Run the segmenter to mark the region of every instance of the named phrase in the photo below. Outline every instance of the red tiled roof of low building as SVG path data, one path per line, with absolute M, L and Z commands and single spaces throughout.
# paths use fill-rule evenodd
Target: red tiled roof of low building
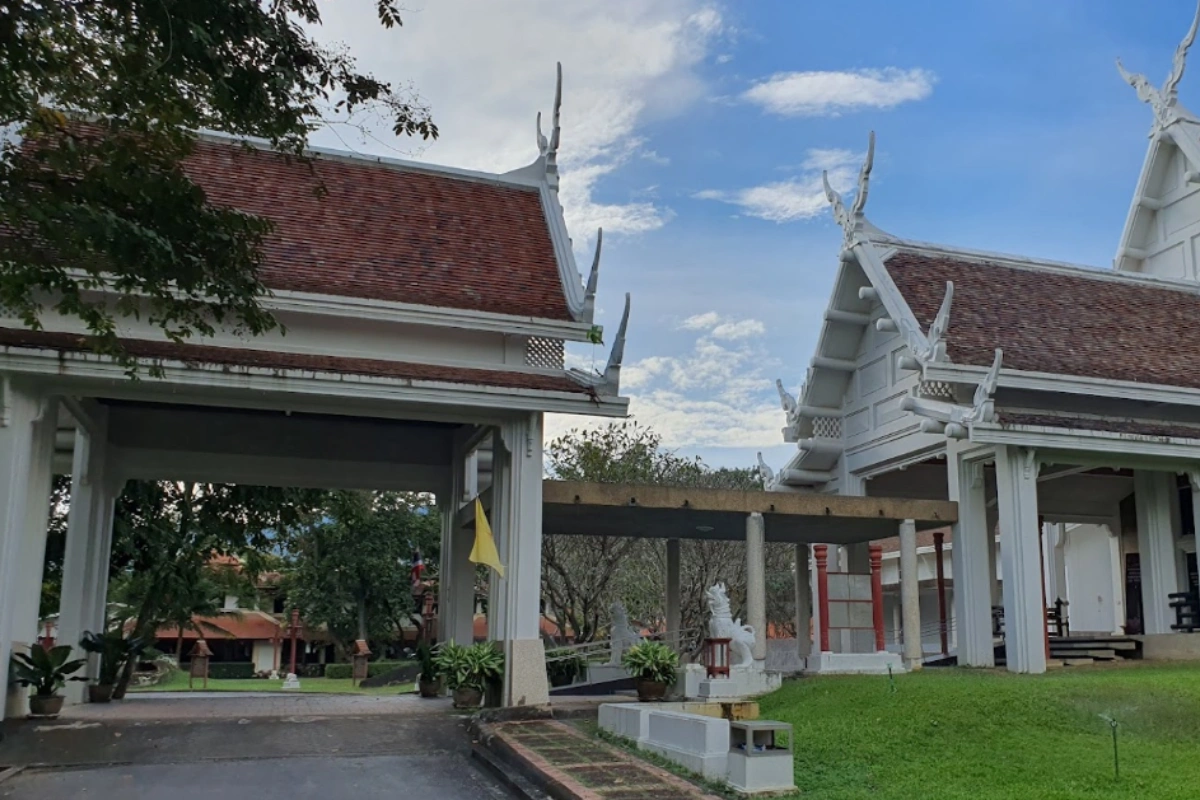
M 307 163 L 296 158 L 231 142 L 200 141 L 185 166 L 191 178 L 204 189 L 210 202 L 270 219 L 276 227 L 266 242 L 261 280 L 273 289 L 391 301 L 565 321 L 571 319 L 545 211 L 537 188 L 347 158 L 315 156 Z
M 1114 279 L 1097 271 L 1030 268 L 900 249 L 886 260 L 886 267 L 923 329 L 928 329 L 944 299 L 947 281 L 953 281 L 955 289 L 946 341 L 952 363 L 989 367 L 996 347 L 1003 348 L 1003 367 L 1009 369 L 1200 389 L 1200 291 Z
M 178 361 L 188 364 L 213 364 L 234 367 L 310 371 L 407 380 L 587 394 L 588 388 L 562 374 L 558 375 L 433 365 L 372 359 L 275 352 L 261 350 L 141 340 L 122 340 L 127 353 L 140 359 Z M 85 338 L 72 334 L 0 328 L 0 347 L 52 349 L 62 352 L 89 352 Z

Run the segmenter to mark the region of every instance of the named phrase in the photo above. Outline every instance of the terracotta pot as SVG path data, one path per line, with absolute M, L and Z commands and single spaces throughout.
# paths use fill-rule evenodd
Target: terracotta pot
M 442 679 L 432 681 L 418 680 L 419 695 L 423 698 L 436 698 L 441 696 L 443 686 Z
M 89 703 L 107 703 L 111 701 L 113 696 L 114 686 L 110 684 L 93 684 L 88 686 Z
M 660 702 L 664 700 L 668 688 L 666 682 L 637 679 L 635 684 L 640 702 Z
M 31 716 L 46 717 L 57 717 L 61 711 L 64 701 L 64 697 L 57 695 L 51 696 L 33 695 L 29 699 L 29 703 Z
M 453 691 L 453 703 L 455 708 L 464 709 L 474 709 L 479 708 L 482 703 L 483 697 L 483 693 L 477 689 L 466 687 L 461 687 Z

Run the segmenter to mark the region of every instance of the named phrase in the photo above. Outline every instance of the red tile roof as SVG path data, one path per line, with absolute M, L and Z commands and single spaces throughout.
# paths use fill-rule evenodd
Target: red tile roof
M 214 364 L 232 367 L 314 371 L 409 380 L 587 394 L 590 390 L 564 374 L 554 375 L 483 369 L 453 367 L 382 360 L 274 352 L 261 350 L 138 340 L 121 340 L 128 354 L 141 359 L 182 361 L 186 364 Z M 85 338 L 72 334 L 0 328 L 0 347 L 53 349 L 62 352 L 89 352 Z
M 1200 291 L 1109 279 L 1098 273 L 1018 267 L 902 250 L 888 258 L 885 266 L 924 330 L 931 324 L 944 298 L 946 281 L 954 281 L 955 291 L 947 336 L 948 354 L 954 363 L 982 366 L 991 365 L 996 347 L 1004 348 L 1004 368 L 1200 389 Z
M 184 630 L 182 636 L 186 641 L 201 638 L 209 640 L 229 639 L 264 640 L 290 635 L 290 629 L 286 629 L 270 615 L 259 611 L 243 611 L 235 613 L 229 612 L 209 617 L 193 616 L 193 626 L 200 629 L 199 633 L 195 630 Z M 176 639 L 180 636 L 178 628 L 164 627 L 156 631 L 155 639 Z M 303 628 L 299 638 L 303 638 Z
M 559 320 L 571 320 L 544 208 L 536 189 L 350 159 L 315 157 L 309 164 L 269 151 L 205 140 L 198 143 L 186 166 L 191 177 L 205 190 L 210 202 L 271 219 L 276 226 L 266 245 L 261 279 L 273 289 L 365 298 Z
M 937 531 L 930 530 L 917 532 L 917 548 L 935 547 L 935 539 L 934 535 Z M 899 536 L 880 540 L 877 543 L 881 545 L 882 551 L 884 553 L 898 552 L 900 548 L 899 541 Z M 943 546 L 949 546 L 951 539 L 951 528 L 940 529 L 944 535 Z

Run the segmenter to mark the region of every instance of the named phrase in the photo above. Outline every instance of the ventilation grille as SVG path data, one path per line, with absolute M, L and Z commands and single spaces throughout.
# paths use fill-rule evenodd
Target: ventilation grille
M 926 398 L 944 400 L 949 402 L 953 402 L 955 398 L 955 394 L 953 385 L 947 382 L 939 381 L 922 381 L 919 385 L 919 395 Z
M 815 438 L 841 439 L 842 435 L 842 421 L 840 417 L 816 417 L 812 419 L 813 434 Z
M 525 361 L 527 366 L 541 368 L 564 369 L 565 350 L 563 340 L 539 337 L 530 337 L 527 342 Z

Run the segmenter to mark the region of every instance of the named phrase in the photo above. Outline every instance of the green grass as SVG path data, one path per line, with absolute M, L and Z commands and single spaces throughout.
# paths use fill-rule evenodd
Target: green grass
M 1200 665 L 1130 665 L 1060 670 L 1041 676 L 1016 676 L 1004 672 L 946 669 L 896 676 L 894 693 L 886 676 L 833 676 L 793 681 L 760 701 L 761 717 L 794 724 L 797 796 L 825 800 L 1002 799 L 1148 798 L 1168 800 L 1200 797 Z M 1120 781 L 1114 780 L 1111 730 L 1102 713 L 1119 721 Z
M 301 693 L 326 693 L 372 695 L 392 695 L 410 693 L 415 689 L 414 684 L 377 688 L 361 688 L 354 686 L 350 679 L 329 679 L 323 678 L 300 678 Z M 282 692 L 282 680 L 256 679 L 213 679 L 209 678 L 207 691 L 228 692 Z M 188 677 L 186 672 L 177 672 L 158 685 L 147 687 L 130 687 L 129 692 L 149 692 L 188 691 Z M 194 691 L 204 691 L 203 682 L 198 679 L 193 682 Z

